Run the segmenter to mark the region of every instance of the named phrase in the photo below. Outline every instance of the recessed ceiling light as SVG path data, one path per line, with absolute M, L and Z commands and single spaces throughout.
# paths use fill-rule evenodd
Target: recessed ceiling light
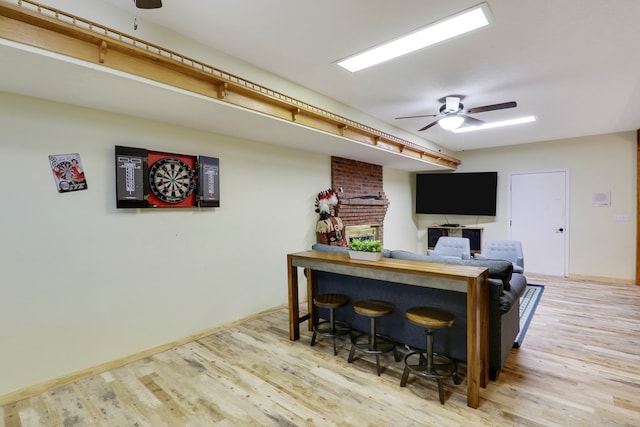
M 457 133 L 461 133 L 474 131 L 494 128 L 513 125 L 533 122 L 536 121 L 535 116 L 528 116 L 524 117 L 488 123 L 477 126 L 467 126 L 458 128 L 451 131 Z
M 383 62 L 461 35 L 485 26 L 491 23 L 490 12 L 487 4 L 484 3 L 424 27 L 402 37 L 383 44 L 340 61 L 337 64 L 351 72 L 358 71 Z

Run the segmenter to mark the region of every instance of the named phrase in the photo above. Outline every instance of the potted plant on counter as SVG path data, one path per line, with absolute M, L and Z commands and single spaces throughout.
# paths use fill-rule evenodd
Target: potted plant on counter
M 380 259 L 382 255 L 383 247 L 379 240 L 367 240 L 353 239 L 349 244 L 349 254 L 351 259 L 367 260 L 372 261 L 376 261 Z

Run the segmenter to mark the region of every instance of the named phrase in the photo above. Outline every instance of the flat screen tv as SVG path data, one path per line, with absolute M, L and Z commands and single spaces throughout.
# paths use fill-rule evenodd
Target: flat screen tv
M 497 172 L 475 172 L 471 173 L 425 173 L 416 175 L 416 214 L 439 214 L 489 216 L 496 216 L 497 178 Z

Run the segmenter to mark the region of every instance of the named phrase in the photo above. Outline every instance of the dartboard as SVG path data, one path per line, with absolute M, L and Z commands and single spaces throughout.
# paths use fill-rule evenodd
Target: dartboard
M 194 171 L 183 160 L 168 157 L 160 159 L 153 164 L 150 169 L 149 176 L 150 189 L 157 198 L 164 202 L 173 204 L 182 202 L 188 198 L 194 190 L 196 184 Z
M 61 161 L 55 166 L 55 171 L 58 175 L 60 179 L 67 180 L 75 179 L 75 175 L 73 169 L 72 163 L 69 161 Z

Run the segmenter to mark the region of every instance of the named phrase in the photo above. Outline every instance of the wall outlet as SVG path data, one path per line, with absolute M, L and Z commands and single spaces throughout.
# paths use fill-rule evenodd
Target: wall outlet
M 629 220 L 629 216 L 625 214 L 615 214 L 614 217 L 614 221 L 620 222 L 624 221 L 628 221 Z

